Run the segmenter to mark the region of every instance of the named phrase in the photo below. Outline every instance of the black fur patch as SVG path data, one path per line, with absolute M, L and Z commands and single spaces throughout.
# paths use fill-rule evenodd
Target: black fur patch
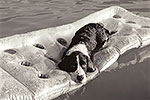
M 108 37 L 109 33 L 110 34 L 109 30 L 105 29 L 103 26 L 103 25 L 96 23 L 91 23 L 89 24 L 88 24 L 81 28 L 76 32 L 74 37 L 73 38 L 71 43 L 68 49 L 72 48 L 73 46 L 78 44 L 82 42 L 84 42 L 87 47 L 88 51 L 90 52 L 94 50 L 96 48 L 101 48 L 106 41 L 107 41 Z
M 78 52 L 74 52 L 69 55 L 66 55 L 58 65 L 58 67 L 62 70 L 66 71 L 67 72 L 75 72 L 77 69 L 77 62 L 78 64 L 76 56 L 80 53 Z

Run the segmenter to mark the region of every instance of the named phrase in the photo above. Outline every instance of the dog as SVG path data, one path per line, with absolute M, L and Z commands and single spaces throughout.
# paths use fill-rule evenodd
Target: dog
M 76 32 L 74 37 L 73 37 L 71 42 L 69 46 L 65 52 L 63 53 L 62 60 L 58 65 L 59 69 L 67 72 L 70 73 L 71 76 L 74 81 L 80 83 L 86 83 L 87 79 L 88 78 L 86 76 L 88 71 L 90 73 L 95 71 L 96 69 L 93 65 L 93 55 L 99 50 L 104 47 L 105 43 L 108 41 L 109 37 L 112 33 L 104 27 L 104 25 L 100 23 L 89 23 L 81 28 Z

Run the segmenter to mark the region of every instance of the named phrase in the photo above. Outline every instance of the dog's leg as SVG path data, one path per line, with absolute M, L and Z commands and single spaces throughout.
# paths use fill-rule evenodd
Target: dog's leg
M 96 69 L 93 64 L 93 63 L 90 58 L 87 57 L 87 72 L 94 72 Z

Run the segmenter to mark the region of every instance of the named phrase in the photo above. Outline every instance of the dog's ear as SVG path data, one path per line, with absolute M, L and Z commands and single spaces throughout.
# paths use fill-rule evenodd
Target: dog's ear
M 87 72 L 93 72 L 97 69 L 93 66 L 93 63 L 90 58 L 87 57 Z
M 70 55 L 68 56 L 66 55 L 58 65 L 59 69 L 67 72 L 75 72 L 77 69 L 77 65 L 74 64 L 76 64 L 75 61 L 76 63 L 75 59 L 77 59 L 75 57 Z
M 68 62 L 68 56 L 66 56 L 62 58 L 62 60 L 58 65 L 58 66 L 60 70 L 67 71 L 67 73 L 69 69 L 67 68 L 69 67 Z
M 65 62 L 62 60 L 58 65 L 59 69 L 65 71 L 66 67 L 65 69 L 66 66 Z

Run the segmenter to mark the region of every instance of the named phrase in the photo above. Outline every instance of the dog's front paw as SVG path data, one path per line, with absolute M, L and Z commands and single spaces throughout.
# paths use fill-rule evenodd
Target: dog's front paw
M 89 67 L 88 69 L 87 67 L 87 72 L 95 72 L 96 68 L 94 67 Z
M 89 57 L 88 61 L 87 72 L 95 72 L 96 68 L 95 68 L 91 59 Z

